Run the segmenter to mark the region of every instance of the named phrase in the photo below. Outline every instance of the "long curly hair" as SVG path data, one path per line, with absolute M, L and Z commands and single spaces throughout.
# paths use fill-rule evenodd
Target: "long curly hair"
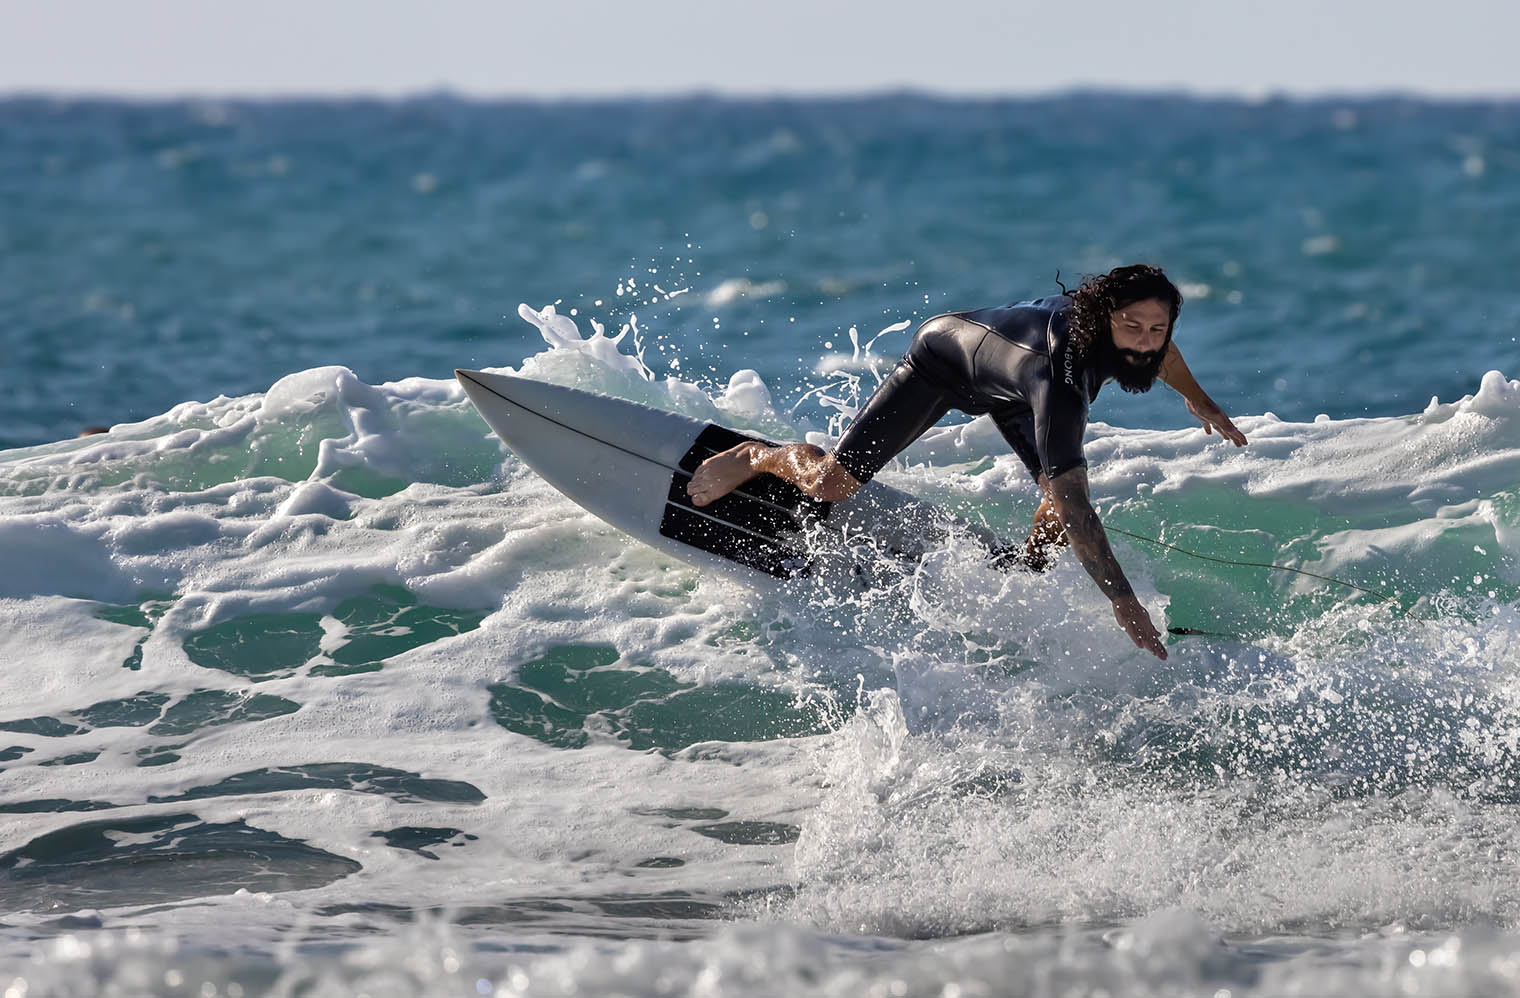
M 1117 267 L 1106 274 L 1089 276 L 1077 288 L 1069 290 L 1062 284 L 1062 292 L 1072 299 L 1069 322 L 1069 342 L 1076 358 L 1085 361 L 1104 352 L 1103 347 L 1110 343 L 1109 335 L 1112 312 L 1139 301 L 1155 299 L 1169 305 L 1171 322 L 1174 326 L 1184 300 L 1181 292 L 1166 276 L 1160 268 L 1142 264 Z

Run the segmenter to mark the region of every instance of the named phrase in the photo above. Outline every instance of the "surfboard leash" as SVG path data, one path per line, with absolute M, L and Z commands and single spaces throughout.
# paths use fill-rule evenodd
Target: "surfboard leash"
M 1259 568 L 1293 573 L 1325 581 L 1374 596 L 1380 599 L 1397 605 L 1397 599 L 1390 594 L 1338 578 L 1306 570 L 1273 563 L 1235 560 L 1200 553 L 1154 538 L 1115 527 L 1105 525 L 1105 530 L 1171 550 L 1196 559 L 1235 566 Z M 1238 637 L 1236 635 L 1185 627 L 1168 627 L 1168 633 L 1180 636 Z

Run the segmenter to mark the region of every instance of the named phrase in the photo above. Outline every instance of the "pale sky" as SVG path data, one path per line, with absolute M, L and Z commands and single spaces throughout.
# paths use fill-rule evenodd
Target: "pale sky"
M 937 0 L 838 3 L 827 0 L 641 0 L 637 2 L 440 0 L 423 3 L 361 0 L 0 0 L 0 92 L 173 96 L 179 95 L 403 94 L 443 89 L 474 96 L 588 96 L 712 91 L 730 94 L 846 94 L 900 87 L 950 94 L 1026 94 L 1081 87 L 1183 90 L 1207 94 L 1356 94 L 1393 92 L 1448 96 L 1520 96 L 1520 1 L 1507 0 Z

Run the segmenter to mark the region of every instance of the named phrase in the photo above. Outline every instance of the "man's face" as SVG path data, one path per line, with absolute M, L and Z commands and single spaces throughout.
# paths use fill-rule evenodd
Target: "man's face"
M 1148 299 L 1129 304 L 1111 313 L 1112 366 L 1115 379 L 1128 391 L 1143 392 L 1151 387 L 1158 374 L 1168 346 L 1171 326 L 1171 317 L 1168 305 L 1160 300 Z

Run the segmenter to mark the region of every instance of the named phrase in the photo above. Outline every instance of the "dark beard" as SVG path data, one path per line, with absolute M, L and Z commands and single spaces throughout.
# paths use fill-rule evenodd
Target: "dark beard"
M 1101 338 L 1104 368 L 1127 393 L 1144 393 L 1150 390 L 1157 379 L 1170 343 L 1170 334 L 1160 350 L 1148 352 L 1142 352 L 1118 348 L 1113 342 L 1111 334 Z

